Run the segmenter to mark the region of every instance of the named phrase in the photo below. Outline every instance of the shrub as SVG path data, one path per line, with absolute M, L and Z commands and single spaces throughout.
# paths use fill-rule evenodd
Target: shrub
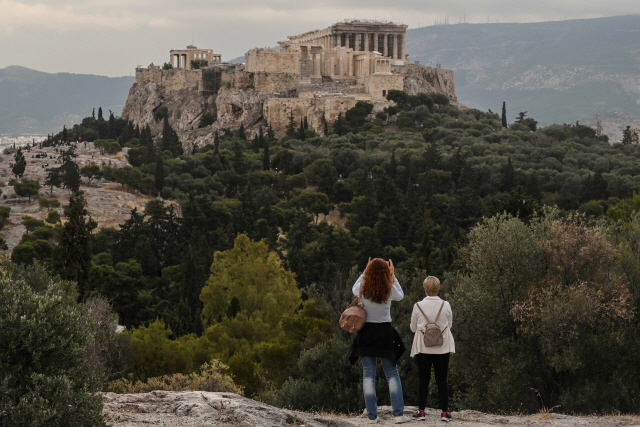
M 106 426 L 102 412 L 102 398 L 94 393 L 100 390 L 100 379 L 89 365 L 85 350 L 92 337 L 90 322 L 83 321 L 82 308 L 76 301 L 77 296 L 74 284 L 49 275 L 41 265 L 23 268 L 4 262 L 0 279 L 0 424 L 9 426 Z
M 230 392 L 239 394 L 243 394 L 242 388 L 236 385 L 233 380 L 227 373 L 228 367 L 217 360 L 213 360 L 209 363 L 203 364 L 200 369 L 200 373 L 192 373 L 187 375 L 178 373 L 176 374 L 150 378 L 146 381 L 133 382 L 127 379 L 121 379 L 113 381 L 107 384 L 106 391 L 118 393 L 143 393 L 155 390 L 176 391 L 197 391 L 220 392 Z

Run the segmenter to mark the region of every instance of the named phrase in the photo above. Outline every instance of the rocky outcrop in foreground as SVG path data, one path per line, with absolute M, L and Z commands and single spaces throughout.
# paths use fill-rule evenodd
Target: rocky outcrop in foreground
M 281 409 L 231 393 L 154 391 L 150 393 L 134 394 L 104 393 L 105 404 L 104 409 L 109 424 L 115 427 L 168 426 L 177 427 L 231 426 L 270 426 L 318 427 L 323 426 L 340 427 L 369 425 L 367 418 L 363 415 L 350 417 L 330 414 L 318 415 Z M 467 410 L 453 413 L 453 424 L 471 426 L 517 425 L 524 426 L 640 426 L 640 416 L 583 417 L 576 417 L 551 413 L 545 413 L 528 416 L 503 416 L 487 414 L 475 411 Z M 426 411 L 427 421 L 413 421 L 404 425 L 439 426 L 444 424 L 440 420 L 438 411 L 431 409 Z M 389 407 L 379 407 L 381 425 L 393 425 L 393 418 Z M 405 414 L 410 416 L 416 407 L 406 407 Z

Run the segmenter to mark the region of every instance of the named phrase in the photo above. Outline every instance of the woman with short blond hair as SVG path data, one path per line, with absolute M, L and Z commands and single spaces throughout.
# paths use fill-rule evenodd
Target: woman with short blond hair
M 411 353 L 418 365 L 419 383 L 418 409 L 412 418 L 418 420 L 425 420 L 425 412 L 432 366 L 434 370 L 435 378 L 438 389 L 440 407 L 442 412 L 441 417 L 442 421 L 451 421 L 451 415 L 448 406 L 448 390 L 447 377 L 450 354 L 455 352 L 455 343 L 451 333 L 452 321 L 452 312 L 450 304 L 437 296 L 441 288 L 440 280 L 433 276 L 428 276 L 423 283 L 426 297 L 414 305 L 410 325 L 411 331 L 415 333 Z M 423 335 L 428 323 L 435 323 L 442 332 L 442 345 L 429 347 L 425 346 Z

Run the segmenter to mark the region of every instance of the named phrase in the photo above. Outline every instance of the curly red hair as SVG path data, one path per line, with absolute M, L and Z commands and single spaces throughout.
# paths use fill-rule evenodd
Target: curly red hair
M 387 262 L 379 258 L 374 258 L 367 266 L 363 274 L 363 296 L 376 303 L 384 303 L 390 298 L 393 281 L 393 276 Z

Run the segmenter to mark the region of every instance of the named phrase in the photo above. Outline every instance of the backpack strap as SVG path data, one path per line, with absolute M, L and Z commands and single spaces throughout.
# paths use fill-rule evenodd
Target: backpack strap
M 427 316 L 424 312 L 419 305 L 419 303 L 416 303 L 417 308 L 418 308 L 425 318 L 427 322 L 427 324 L 431 324 L 433 322 L 430 322 Z M 438 320 L 444 305 L 445 301 L 443 301 L 441 305 L 435 320 L 433 323 L 433 324 L 437 324 L 437 320 Z
M 430 324 L 431 323 L 428 318 L 426 314 L 424 312 L 419 305 L 419 303 L 416 303 L 416 305 L 417 307 L 425 318 L 427 322 L 427 324 Z
M 437 315 L 434 323 L 438 323 L 437 322 L 442 310 L 445 303 L 445 301 L 443 301 Z

